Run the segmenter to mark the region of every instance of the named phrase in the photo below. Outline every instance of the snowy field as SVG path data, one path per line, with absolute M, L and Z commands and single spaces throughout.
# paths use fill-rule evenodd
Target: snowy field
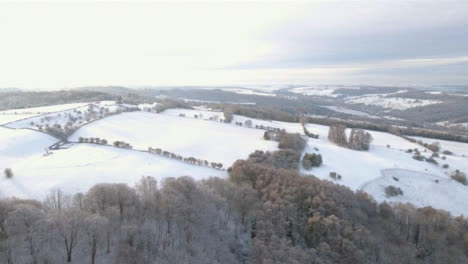
M 341 95 L 339 94 L 334 94 L 335 89 L 324 88 L 314 87 L 297 87 L 299 88 L 294 88 L 288 91 L 290 91 L 290 92 L 304 95 L 311 96 L 320 96 L 337 97 Z
M 244 159 L 255 150 L 277 150 L 277 142 L 263 140 L 263 130 L 235 125 L 239 122 L 252 121 L 252 127 L 260 126 L 284 129 L 289 132 L 303 134 L 302 126 L 298 123 L 262 120 L 235 115 L 231 124 L 216 121 L 224 118 L 223 114 L 204 107 L 196 109 L 169 109 L 160 114 L 141 112 L 131 112 L 108 116 L 81 127 L 71 136 L 70 141 L 78 141 L 79 137 L 97 137 L 108 140 L 110 144 L 115 141 L 124 141 L 133 145 L 134 151 L 112 147 L 88 144 L 74 144 L 69 149 L 54 150 L 52 154 L 45 155 L 45 149 L 58 140 L 41 132 L 28 129 L 10 129 L 0 126 L 0 169 L 11 168 L 14 174 L 12 179 L 0 178 L 0 196 L 12 196 L 42 199 L 52 188 L 59 188 L 68 193 L 83 192 L 96 183 L 105 182 L 120 182 L 132 185 L 143 176 L 152 176 L 160 181 L 167 177 L 189 175 L 199 180 L 211 176 L 226 177 L 227 172 L 193 165 L 137 150 L 146 150 L 150 147 L 169 151 L 185 157 L 193 157 L 215 162 L 221 162 L 227 169 L 236 159 Z M 368 131 L 374 138 L 369 151 L 357 151 L 337 146 L 327 139 L 329 127 L 309 123 L 306 128 L 312 133 L 320 135 L 319 139 L 309 138 L 304 153 L 320 153 L 323 157 L 323 166 L 307 171 L 300 167 L 301 172 L 344 185 L 354 190 L 362 189 L 375 197 L 376 201 L 410 202 L 418 206 L 430 205 L 439 209 L 445 209 L 456 215 L 468 211 L 468 187 L 449 178 L 455 168 L 468 173 L 468 144 L 424 138 L 415 138 L 427 143 L 440 142 L 443 150 L 451 150 L 455 155 L 446 155 L 446 161 L 436 157 L 439 166 L 423 161 L 414 160 L 407 149 L 419 149 L 426 158 L 433 153 L 419 145 L 385 132 Z M 55 118 L 47 121 L 63 124 L 69 119 L 71 114 L 76 118 L 79 111 L 84 116 L 80 119 L 86 121 L 85 114 L 90 106 L 86 105 L 78 108 L 50 114 Z M 114 102 L 101 102 L 92 107 L 94 112 L 120 110 Z M 385 197 L 384 187 L 392 185 L 402 188 L 404 195 L 390 198 Z M 40 122 L 41 115 L 28 120 L 11 123 L 14 128 L 30 127 L 30 122 Z M 342 175 L 342 180 L 331 180 L 330 171 Z M 449 164 L 449 169 L 441 168 L 443 164 Z
M 39 114 L 20 114 L 0 113 L 0 125 L 1 125 L 13 122 L 24 119 L 36 116 Z
M 382 171 L 382 176 L 366 184 L 363 188 L 364 191 L 370 193 L 379 202 L 388 201 L 388 202 L 411 203 L 418 207 L 432 206 L 437 209 L 442 209 L 450 212 L 454 215 L 463 215 L 467 216 L 468 212 L 468 187 L 449 179 L 419 172 L 396 169 L 391 169 Z M 384 190 L 389 184 L 399 188 L 403 191 L 403 195 L 387 197 Z
M 109 142 L 124 141 L 131 144 L 135 149 L 146 150 L 150 147 L 159 148 L 187 157 L 191 156 L 207 160 L 211 162 L 221 162 L 226 168 L 238 159 L 244 159 L 255 150 L 273 150 L 277 149 L 275 142 L 263 140 L 263 131 L 259 130 L 236 126 L 219 122 L 174 116 L 167 114 L 158 114 L 142 112 L 133 112 L 112 116 L 92 123 L 79 129 L 72 135 L 71 140 L 76 141 L 81 137 L 99 137 Z
M 203 108 L 191 110 L 193 109 L 182 109 L 176 108 L 178 109 L 168 109 L 161 113 L 162 114 L 171 116 L 178 117 L 182 115 L 188 118 L 197 118 L 207 120 L 212 120 L 214 121 L 219 120 L 223 120 L 224 118 L 224 113 L 219 111 L 212 111 Z
M 342 107 L 336 106 L 320 106 L 326 108 L 333 111 L 348 114 L 358 116 L 360 116 L 372 118 L 379 118 L 379 117 L 371 115 L 367 113 L 360 111 L 350 109 Z
M 29 168 L 29 164 L 25 163 L 20 166 L 16 165 L 36 156 L 41 156 L 45 153 L 45 149 L 56 142 L 58 140 L 44 133 L 27 129 L 16 130 L 0 127 L 0 170 L 2 174 L 0 178 L 0 196 L 11 195 L 18 195 L 22 193 L 9 193 L 5 185 L 8 184 L 16 178 L 16 168 Z M 8 179 L 3 176 L 3 170 L 10 167 L 13 171 L 14 175 L 13 179 Z M 44 179 L 37 179 L 40 181 L 44 181 Z
M 430 144 L 434 142 L 439 142 L 441 146 L 441 152 L 445 150 L 448 150 L 454 153 L 454 155 L 460 156 L 464 155 L 464 156 L 468 157 L 468 143 L 466 143 L 451 141 L 435 139 L 422 137 L 412 136 L 409 137 L 412 138 L 416 140 L 420 140 L 424 143 Z
M 56 112 L 81 107 L 86 105 L 89 103 L 71 103 L 69 104 L 63 104 L 47 106 L 30 108 L 12 109 L 8 110 L 0 111 L 0 114 L 36 114 L 36 115 L 40 114 Z
M 374 139 L 369 151 L 357 151 L 341 147 L 332 143 L 327 139 L 328 131 L 328 127 L 324 126 L 310 124 L 306 126 L 310 132 L 321 135 L 319 139 L 309 139 L 305 152 L 312 153 L 320 153 L 323 157 L 323 165 L 308 171 L 302 170 L 302 172 L 315 175 L 319 178 L 330 180 L 329 173 L 334 172 L 340 174 L 344 178 L 336 183 L 345 185 L 354 190 L 358 190 L 363 184 L 380 176 L 381 169 L 399 168 L 424 172 L 444 176 L 442 169 L 426 162 L 417 161 L 412 159 L 412 155 L 404 152 L 408 148 L 416 148 L 423 149 L 419 145 L 411 143 L 399 137 L 386 133 L 373 131 L 369 131 Z M 388 143 L 391 147 L 389 148 L 385 147 Z
M 165 178 L 169 177 L 190 176 L 196 179 L 201 179 L 213 176 L 226 177 L 226 172 L 205 167 L 195 166 L 178 161 L 147 153 L 136 151 L 120 149 L 112 147 L 87 144 L 77 144 L 68 149 L 54 150 L 52 155 L 44 156 L 39 152 L 32 155 L 26 155 L 9 165 L 14 173 L 13 179 L 0 178 L 0 188 L 2 197 L 13 196 L 27 198 L 43 199 L 47 195 L 49 190 L 58 188 L 68 193 L 86 192 L 89 188 L 98 183 L 126 183 L 132 186 L 143 176 L 152 176 L 160 182 Z
M 244 88 L 223 88 L 224 91 L 233 92 L 239 94 L 249 95 L 268 96 L 276 96 L 276 94 L 272 93 L 270 92 L 272 91 L 264 90 L 260 91 L 260 90 Z
M 425 106 L 440 103 L 440 101 L 415 99 L 396 97 L 385 97 L 389 94 L 385 95 L 370 95 L 355 97 L 346 101 L 346 103 L 353 104 L 358 104 L 373 105 L 378 106 L 389 109 L 399 110 L 403 110 L 411 108 Z
M 63 128 L 68 125 L 79 126 L 104 117 L 111 114 L 117 113 L 131 107 L 135 107 L 137 106 L 123 105 L 119 105 L 112 101 L 104 101 L 102 102 L 85 104 L 78 107 L 57 112 L 45 113 L 15 122 L 9 123 L 5 126 L 12 128 L 30 128 L 37 129 L 41 127 L 59 125 Z M 53 107 L 48 107 L 48 109 L 53 109 Z
M 0 111 L 0 125 L 1 125 L 21 120 L 44 114 L 62 111 L 75 108 L 80 107 L 87 105 L 87 103 L 73 103 L 71 104 L 65 104 L 49 106 L 29 108 L 15 109 Z

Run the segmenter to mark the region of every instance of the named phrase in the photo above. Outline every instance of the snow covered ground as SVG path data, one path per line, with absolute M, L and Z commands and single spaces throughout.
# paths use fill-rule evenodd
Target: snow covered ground
M 451 169 L 447 170 L 449 174 L 457 169 L 463 172 L 468 175 L 468 143 L 450 141 L 434 139 L 419 137 L 410 137 L 417 140 L 421 140 L 424 143 L 430 144 L 434 142 L 439 142 L 441 146 L 440 155 L 446 157 L 446 160 L 441 163 L 443 164 L 448 164 Z M 454 155 L 445 155 L 441 153 L 446 150 L 451 151 Z
M 422 137 L 412 136 L 409 137 L 417 140 L 421 140 L 424 143 L 430 144 L 434 142 L 439 142 L 441 146 L 441 152 L 445 150 L 448 150 L 452 152 L 456 155 L 460 156 L 465 155 L 468 159 L 468 143 L 466 143 L 451 141 L 435 139 Z
M 334 89 L 318 87 L 298 87 L 290 90 L 289 89 L 290 92 L 304 95 L 313 96 L 321 96 L 336 97 L 341 95 L 339 94 L 334 94 L 332 93 L 336 90 Z
M 244 88 L 224 88 L 222 89 L 229 92 L 233 92 L 239 94 L 251 95 L 266 96 L 276 96 L 276 94 L 269 92 L 271 91 L 266 90 L 260 91 L 260 90 Z
M 182 115 L 188 118 L 197 118 L 207 120 L 223 120 L 224 118 L 224 113 L 219 111 L 211 111 L 207 109 L 202 108 L 193 110 L 191 109 L 182 109 L 176 108 L 178 109 L 170 109 L 166 110 L 161 114 L 172 116 L 176 116 L 178 117 Z
M 21 166 L 17 166 L 17 164 L 26 160 L 34 156 L 41 156 L 45 153 L 45 149 L 57 141 L 58 140 L 44 133 L 27 129 L 21 129 L 17 130 L 0 127 L 0 171 L 1 175 L 0 180 L 0 196 L 10 195 L 10 194 L 4 184 L 16 178 L 16 168 L 28 168 L 29 164 L 25 163 Z M 11 168 L 14 175 L 12 179 L 8 179 L 3 176 L 3 171 L 7 168 Z M 38 179 L 43 181 L 45 179 Z
M 110 144 L 115 141 L 124 141 L 133 145 L 135 150 L 88 144 L 75 144 L 68 149 L 54 150 L 52 155 L 44 155 L 44 149 L 57 141 L 46 134 L 28 129 L 10 129 L 0 126 L 0 169 L 11 168 L 14 174 L 12 179 L 0 178 L 0 195 L 43 199 L 49 189 L 59 188 L 68 193 L 83 192 L 98 182 L 122 182 L 132 185 L 143 176 L 152 176 L 158 179 L 188 175 L 200 179 L 212 176 L 227 177 L 227 172 L 193 165 L 136 150 L 146 150 L 150 147 L 159 148 L 187 157 L 193 157 L 222 163 L 226 169 L 237 159 L 244 159 L 255 150 L 277 150 L 277 143 L 263 140 L 263 130 L 235 125 L 251 119 L 252 125 L 278 128 L 303 135 L 302 126 L 298 123 L 262 120 L 235 115 L 230 125 L 212 119 L 223 119 L 223 113 L 206 108 L 193 109 L 169 109 L 160 114 L 141 112 L 132 112 L 109 116 L 81 127 L 69 139 L 77 142 L 79 137 L 97 137 L 108 140 Z M 319 153 L 323 156 L 323 166 L 307 171 L 300 167 L 301 172 L 314 175 L 319 178 L 334 181 L 329 177 L 331 171 L 342 175 L 342 179 L 334 182 L 347 186 L 353 190 L 363 189 L 380 201 L 410 202 L 418 206 L 430 205 L 436 208 L 447 210 L 457 215 L 468 211 L 468 187 L 450 179 L 450 175 L 456 168 L 468 174 L 468 144 L 423 138 L 416 138 L 428 143 L 439 141 L 443 150 L 451 150 L 455 155 L 446 155 L 446 161 L 436 157 L 439 166 L 423 161 L 414 160 L 411 153 L 406 153 L 407 149 L 419 149 L 424 156 L 429 157 L 433 153 L 419 145 L 385 132 L 369 131 L 374 138 L 369 151 L 357 151 L 337 146 L 327 139 L 329 127 L 309 123 L 306 128 L 312 133 L 320 135 L 319 139 L 309 138 L 304 152 Z M 74 109 L 51 114 L 55 118 L 48 121 L 64 124 L 72 113 L 75 118 L 80 110 Z M 384 187 L 392 185 L 402 188 L 404 195 L 390 198 L 385 197 Z M 111 112 L 120 109 L 113 102 L 95 104 L 95 109 L 108 108 Z M 15 128 L 30 127 L 31 120 L 11 123 Z M 29 118 L 38 121 L 45 115 Z M 449 164 L 449 169 L 442 168 L 442 164 Z M 77 109 L 87 110 L 87 105 Z
M 419 148 L 422 152 L 422 147 L 407 141 L 399 137 L 382 132 L 370 131 L 374 139 L 369 151 L 358 151 L 345 148 L 336 145 L 332 143 L 327 139 L 328 131 L 328 127 L 324 126 L 310 124 L 306 126 L 310 132 L 321 135 L 319 139 L 309 139 L 305 152 L 312 153 L 320 153 L 323 157 L 323 165 L 308 171 L 302 170 L 302 172 L 314 175 L 322 179 L 332 180 L 329 176 L 330 172 L 335 172 L 343 176 L 342 180 L 338 181 L 337 183 L 345 185 L 354 190 L 359 189 L 363 184 L 380 176 L 381 169 L 399 168 L 430 173 L 443 176 L 444 174 L 441 168 L 435 166 L 429 163 L 419 161 L 412 159 L 412 155 L 403 151 L 409 148 Z M 387 144 L 392 147 L 386 148 Z
M 371 115 L 367 113 L 360 111 L 350 109 L 342 107 L 336 106 L 321 106 L 323 107 L 333 111 L 348 114 L 353 115 L 366 117 L 373 118 L 379 118 L 379 117 Z
M 43 199 L 50 190 L 58 188 L 67 193 L 84 192 L 97 183 L 126 183 L 131 186 L 140 180 L 141 176 L 152 176 L 160 182 L 165 178 L 169 177 L 190 176 L 196 179 L 204 179 L 212 176 L 221 177 L 226 177 L 226 172 L 205 167 L 196 166 L 152 154 L 136 151 L 114 148 L 115 147 L 86 144 L 76 144 L 68 149 L 54 150 L 52 155 L 44 156 L 40 152 L 40 148 L 45 144 L 41 144 L 38 152 L 25 155 L 8 165 L 14 173 L 14 177 L 10 179 L 0 178 L 1 197 L 12 196 L 27 198 Z
M 432 206 L 437 209 L 442 209 L 450 212 L 454 215 L 463 215 L 467 216 L 468 210 L 468 187 L 449 179 L 420 172 L 397 169 L 382 170 L 382 176 L 366 184 L 363 188 L 364 191 L 370 193 L 379 202 L 388 201 L 388 202 L 411 203 L 418 207 Z M 391 185 L 399 188 L 403 191 L 403 195 L 387 197 L 385 193 L 385 188 Z
M 347 100 L 346 103 L 353 104 L 360 104 L 380 106 L 384 108 L 398 110 L 403 110 L 411 108 L 430 105 L 440 103 L 440 101 L 432 100 L 412 99 L 408 98 L 394 97 L 385 97 L 389 94 L 384 94 L 382 95 L 374 95 L 358 96 Z
M 81 107 L 86 105 L 89 103 L 72 103 L 68 104 L 63 104 L 47 106 L 30 108 L 14 109 L 0 111 L 0 114 L 40 114 L 56 112 Z
M 87 105 L 87 103 L 74 103 L 70 104 L 66 104 L 38 107 L 31 108 L 15 109 L 0 111 L 0 125 L 9 123 L 29 118 L 36 116 L 65 110 L 80 107 Z
M 72 135 L 71 140 L 76 141 L 81 137 L 97 137 L 108 140 L 108 142 L 123 141 L 131 144 L 135 149 L 146 150 L 150 147 L 159 148 L 187 157 L 191 156 L 207 160 L 211 162 L 221 162 L 226 168 L 238 159 L 244 159 L 255 150 L 275 150 L 277 147 L 275 142 L 263 140 L 263 131 L 219 122 L 182 117 L 165 114 L 158 114 L 142 112 L 132 112 L 113 116 L 94 122 L 79 129 Z
M 56 110 L 59 112 L 48 112 L 29 118 L 6 124 L 7 127 L 14 128 L 29 128 L 38 129 L 41 127 L 59 125 L 63 128 L 68 125 L 76 126 L 80 126 L 90 122 L 118 112 L 124 111 L 128 108 L 137 106 L 125 105 L 119 105 L 112 101 L 97 102 L 99 103 L 82 104 L 75 108 L 64 110 Z M 49 107 L 46 109 L 54 109 L 53 107 Z M 56 109 L 62 108 L 60 107 Z
M 13 122 L 24 119 L 36 116 L 39 114 L 20 114 L 0 113 L 0 125 L 1 125 Z

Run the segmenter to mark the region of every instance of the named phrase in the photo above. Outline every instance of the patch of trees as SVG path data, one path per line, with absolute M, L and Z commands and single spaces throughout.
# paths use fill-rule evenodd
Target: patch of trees
M 11 168 L 5 168 L 4 171 L 4 175 L 7 179 L 11 179 L 14 175 Z
M 230 123 L 232 122 L 234 113 L 232 108 L 230 107 L 225 107 L 223 110 L 224 119 L 226 123 Z
M 468 180 L 465 174 L 457 169 L 458 170 L 455 170 L 451 176 L 452 179 L 464 185 L 468 185 Z
M 243 122 L 235 122 L 235 125 L 248 127 L 250 128 L 254 127 L 253 126 L 252 120 L 246 120 Z M 255 126 L 255 128 L 260 129 L 260 127 L 259 126 Z
M 319 135 L 318 134 L 314 134 L 308 131 L 308 130 L 305 125 L 301 126 L 303 127 L 303 131 L 306 136 L 311 138 L 318 139 L 319 137 Z
M 444 150 L 442 153 L 445 155 L 453 155 L 453 152 L 452 152 L 448 150 Z
M 309 170 L 313 168 L 311 167 L 318 167 L 322 165 L 322 158 L 321 154 L 311 153 L 307 153 L 303 156 L 302 163 L 304 169 Z
M 396 187 L 392 185 L 385 187 L 385 191 L 386 197 L 392 197 L 400 195 L 403 195 L 403 191 L 398 187 Z
M 148 152 L 166 157 L 194 165 L 209 167 L 220 170 L 224 169 L 223 168 L 223 163 L 211 162 L 207 160 L 199 159 L 192 157 L 184 157 L 180 155 L 167 151 L 163 150 L 159 148 L 155 148 L 149 147 Z
M 353 128 L 350 134 L 349 139 L 347 139 L 346 134 L 346 127 L 342 125 L 338 125 L 334 126 L 330 126 L 329 130 L 328 139 L 336 144 L 340 146 L 345 147 L 356 150 L 365 151 L 369 150 L 370 144 L 373 140 L 371 134 L 361 129 L 357 129 Z
M 240 115 L 256 119 L 265 120 L 274 120 L 288 122 L 298 122 L 298 117 L 293 114 L 288 113 L 277 109 L 278 108 L 270 107 L 253 106 L 243 105 L 224 105 L 222 106 L 226 121 L 227 122 L 232 121 L 232 115 Z
M 434 142 L 430 144 L 426 143 L 421 140 L 418 140 L 404 136 L 400 136 L 403 138 L 413 143 L 417 144 L 430 150 L 434 152 L 439 152 L 441 147 L 440 143 L 438 142 Z M 447 152 L 446 153 L 449 153 L 454 154 L 449 151 Z M 445 154 L 445 151 L 444 152 L 443 154 Z M 451 154 L 446 154 L 449 155 Z
M 193 108 L 189 106 L 189 105 L 182 101 L 178 100 L 164 99 L 150 109 L 151 112 L 161 113 L 168 109 L 178 108 L 191 109 Z
M 114 111 L 109 111 L 109 108 L 103 107 L 99 107 L 93 104 L 89 104 L 87 110 L 85 111 L 74 109 L 72 113 L 59 113 L 55 115 L 47 115 L 43 116 L 40 120 L 40 124 L 34 124 L 32 121 L 31 125 L 36 125 L 38 129 L 64 141 L 67 141 L 68 137 L 75 131 L 83 125 L 106 117 L 113 115 L 119 114 L 125 112 L 131 112 L 140 110 L 136 107 L 120 106 Z M 63 126 L 56 123 L 51 126 L 46 122 L 51 122 L 57 119 L 61 119 L 63 117 L 68 118 L 68 122 Z
M 278 148 L 283 149 L 290 149 L 300 153 L 304 150 L 306 143 L 305 139 L 299 134 L 297 133 L 288 133 L 284 131 L 280 131 L 278 139 L 279 145 L 278 143 Z
M 0 200 L 0 263 L 114 263 L 119 264 L 136 263 L 140 264 L 163 263 L 243 263 L 249 254 L 248 241 L 250 213 L 255 207 L 254 192 L 246 188 L 238 188 L 226 181 L 214 179 L 199 183 L 188 177 L 166 180 L 159 186 L 155 179 L 150 177 L 143 177 L 134 189 L 124 184 L 98 184 L 84 194 L 67 195 L 58 190 L 50 193 L 43 203 L 30 200 L 6 199 Z
M 37 92 L 4 92 L 0 98 L 0 110 L 15 109 L 27 108 L 44 106 L 69 103 L 88 102 L 109 100 L 113 100 L 114 96 L 105 93 L 88 91 L 69 90 L 67 91 L 59 91 Z
M 113 144 L 114 147 L 126 149 L 133 149 L 133 145 L 132 147 L 130 144 L 123 141 L 114 141 Z
M 339 174 L 335 172 L 330 172 L 329 175 L 329 177 L 336 181 L 339 180 L 341 180 L 342 179 L 342 175 Z
M 39 129 L 61 140 L 66 141 L 69 135 L 75 131 L 71 129 L 68 126 L 64 128 L 62 128 L 62 126 L 58 124 L 54 124 L 53 126 L 49 126 L 48 124 L 44 126 Z
M 255 190 L 260 201 L 252 222 L 252 247 L 248 263 L 399 263 L 460 263 L 468 261 L 468 252 L 466 251 L 467 219 L 462 217 L 454 218 L 444 211 L 435 210 L 429 207 L 417 209 L 408 204 L 399 204 L 392 206 L 386 203 L 378 204 L 362 192 L 355 193 L 344 187 L 320 180 L 312 176 L 304 177 L 293 171 L 269 168 L 246 161 L 238 161 L 232 166 L 230 180 L 239 186 L 249 186 Z
M 300 153 L 290 149 L 283 149 L 285 150 L 280 150 L 272 152 L 268 151 L 264 152 L 264 151 L 257 150 L 249 155 L 248 161 L 253 163 L 275 168 L 280 169 L 280 168 L 285 169 L 297 170 L 299 165 L 300 157 Z
M 102 139 L 98 137 L 93 137 L 89 138 L 79 137 L 78 142 L 81 143 L 89 143 L 94 144 L 107 145 L 108 143 L 109 142 L 105 139 Z
M 259 129 L 265 129 L 264 136 L 262 137 L 266 140 L 279 141 L 280 135 L 281 133 L 285 133 L 286 131 L 287 130 L 276 128 L 271 127 L 267 127 L 260 125 L 261 126 L 256 125 L 256 128 Z

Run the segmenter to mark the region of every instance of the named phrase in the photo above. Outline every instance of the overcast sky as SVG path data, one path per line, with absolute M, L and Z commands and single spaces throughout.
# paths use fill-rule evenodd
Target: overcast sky
M 225 85 L 248 84 L 336 84 L 419 85 L 468 84 L 468 1 L 394 1 L 345 1 L 341 2 L 321 1 L 271 3 L 270 1 L 256 2 L 170 2 L 113 3 L 109 2 L 60 3 L 56 2 L 14 3 L 0 2 L 0 88 L 14 87 L 33 89 L 55 89 L 91 85 L 126 85 L 130 86 L 159 85 Z

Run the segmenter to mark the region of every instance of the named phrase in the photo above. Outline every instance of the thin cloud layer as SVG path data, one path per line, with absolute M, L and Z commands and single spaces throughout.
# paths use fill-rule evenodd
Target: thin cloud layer
M 87 85 L 212 85 L 257 84 L 340 83 L 397 84 L 468 84 L 468 78 L 468 33 L 468 2 L 430 1 L 363 1 L 329 2 L 314 1 L 310 2 L 254 3 L 245 2 L 233 3 L 91 3 L 0 3 L 0 33 L 2 37 L 0 44 L 0 87 L 39 88 L 65 88 Z

